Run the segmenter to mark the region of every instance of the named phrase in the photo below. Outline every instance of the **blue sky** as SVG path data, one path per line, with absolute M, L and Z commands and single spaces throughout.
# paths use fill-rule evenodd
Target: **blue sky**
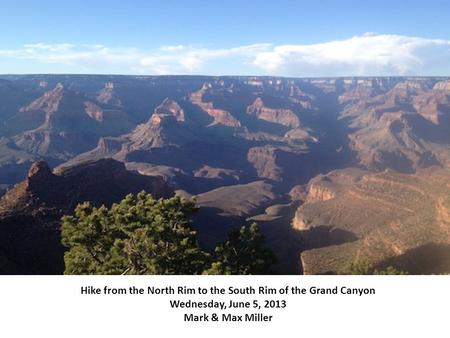
M 450 75 L 450 1 L 443 0 L 413 1 L 342 1 L 290 1 L 286 0 L 268 1 L 202 1 L 198 0 L 132 1 L 103 0 L 53 1 L 0 0 L 0 73 L 110 73 L 133 74 L 183 74 L 317 76 L 370 75 Z

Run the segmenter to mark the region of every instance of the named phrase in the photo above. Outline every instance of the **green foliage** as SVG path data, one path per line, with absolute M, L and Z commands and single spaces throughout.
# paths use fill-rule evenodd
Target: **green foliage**
M 78 205 L 73 216 L 63 216 L 62 221 L 62 243 L 70 249 L 65 255 L 66 274 L 199 274 L 204 270 L 208 257 L 198 246 L 196 234 L 191 225 L 190 217 L 196 208 L 193 202 L 183 200 L 179 197 L 155 200 L 151 195 L 141 191 L 136 197 L 130 194 L 118 204 L 114 204 L 110 209 L 103 206 L 99 208 L 92 207 L 88 202 Z
M 361 261 L 350 263 L 347 269 L 345 274 L 354 275 L 407 275 L 408 273 L 404 271 L 397 270 L 397 269 L 391 266 L 388 267 L 383 270 L 379 270 L 371 266 L 366 262 L 362 261 Z
M 197 209 L 194 203 L 177 197 L 156 200 L 149 194 L 142 192 L 135 196 L 129 195 L 119 203 L 108 209 L 104 206 L 97 208 L 86 202 L 78 205 L 73 215 L 62 217 L 62 243 L 69 249 L 65 254 L 65 274 L 235 274 L 267 274 L 275 260 L 273 253 L 265 247 L 263 238 L 256 224 L 231 232 L 227 241 L 217 247 L 213 257 L 201 250 L 197 242 L 197 235 L 191 224 L 191 216 Z
M 374 269 L 373 275 L 408 275 L 408 272 L 406 271 L 397 270 L 397 269 L 391 266 L 389 266 L 383 270 Z
M 254 223 L 248 227 L 244 226 L 231 232 L 227 241 L 217 247 L 215 251 L 215 259 L 210 268 L 204 274 L 225 274 L 232 275 L 263 274 L 270 273 L 272 265 L 277 261 L 272 251 L 264 246 L 264 239 L 257 224 Z

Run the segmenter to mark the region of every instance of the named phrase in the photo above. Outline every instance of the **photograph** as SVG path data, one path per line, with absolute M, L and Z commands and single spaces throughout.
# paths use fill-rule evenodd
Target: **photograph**
M 450 2 L 440 1 L 225 1 L 100 1 L 0 1 L 0 275 L 29 275 L 403 275 L 450 275 L 450 25 Z

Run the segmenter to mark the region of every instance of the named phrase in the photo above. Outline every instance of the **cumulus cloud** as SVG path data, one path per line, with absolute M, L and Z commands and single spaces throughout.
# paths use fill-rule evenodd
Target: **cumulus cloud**
M 263 69 L 269 73 L 296 76 L 322 76 L 369 75 L 429 75 L 442 73 L 450 74 L 450 40 L 430 39 L 393 35 L 378 35 L 374 33 L 369 33 L 362 36 L 357 36 L 349 39 L 309 45 L 287 45 L 275 46 L 272 50 L 260 53 L 255 57 L 254 65 Z
M 10 58 L 31 61 L 39 70 L 39 64 L 67 65 L 85 72 L 95 73 L 99 70 L 126 73 L 155 74 L 253 74 L 295 76 L 353 76 L 376 75 L 450 75 L 450 40 L 435 39 L 370 33 L 351 38 L 317 44 L 302 45 L 298 44 L 288 45 L 256 44 L 226 48 L 215 48 L 187 45 L 163 46 L 157 49 L 147 50 L 135 48 L 122 48 L 85 44 L 77 45 L 68 43 L 56 44 L 35 43 L 25 45 L 21 48 L 0 50 L 0 58 Z

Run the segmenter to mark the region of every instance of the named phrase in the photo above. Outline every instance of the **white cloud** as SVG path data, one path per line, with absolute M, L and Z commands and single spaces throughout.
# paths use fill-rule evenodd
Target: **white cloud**
M 187 45 L 163 46 L 157 49 L 145 50 L 134 48 L 114 48 L 102 45 L 74 44 L 67 43 L 57 44 L 38 43 L 25 45 L 21 48 L 0 50 L 0 57 L 30 61 L 38 71 L 40 64 L 55 65 L 63 65 L 86 72 L 95 73 L 100 71 L 111 72 L 153 74 L 234 74 L 245 73 L 295 76 L 412 75 L 450 75 L 450 40 L 432 39 L 394 35 L 382 35 L 375 33 L 367 33 L 349 39 L 333 41 L 318 44 L 300 45 L 283 45 L 257 44 L 227 48 L 211 48 Z M 0 73 L 8 71 L 0 69 Z
M 379 35 L 375 33 L 368 33 L 361 36 L 357 36 L 349 39 L 309 45 L 289 45 L 275 46 L 272 50 L 260 53 L 255 57 L 254 65 L 270 73 L 294 76 L 334 76 L 357 75 L 429 75 L 441 72 L 450 73 L 450 40 L 432 39 L 394 35 Z

